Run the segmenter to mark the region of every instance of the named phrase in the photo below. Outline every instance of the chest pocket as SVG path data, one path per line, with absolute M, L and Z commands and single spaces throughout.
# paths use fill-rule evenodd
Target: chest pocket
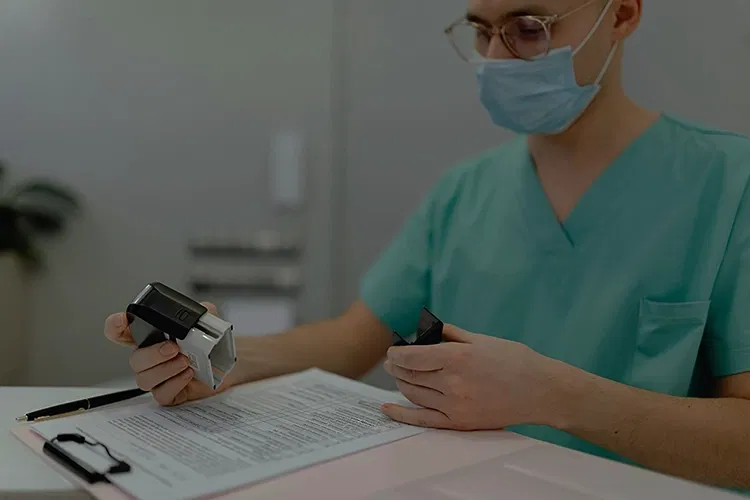
M 705 329 L 711 302 L 707 301 L 675 303 L 658 302 L 643 298 L 640 304 L 638 321 L 636 351 L 634 359 L 631 381 L 634 386 L 663 393 L 684 396 L 688 394 Z

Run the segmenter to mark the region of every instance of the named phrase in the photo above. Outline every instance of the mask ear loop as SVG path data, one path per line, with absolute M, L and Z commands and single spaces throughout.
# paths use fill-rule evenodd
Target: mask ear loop
M 619 45 L 619 41 L 614 43 L 614 45 L 610 52 L 602 69 L 596 80 L 597 85 L 601 82 L 607 72 L 612 61 L 616 53 L 617 49 Z
M 597 20 L 593 28 L 592 28 L 584 39 L 573 52 L 573 57 L 587 44 L 598 29 L 609 11 L 614 1 L 615 0 L 609 0 L 607 4 Z

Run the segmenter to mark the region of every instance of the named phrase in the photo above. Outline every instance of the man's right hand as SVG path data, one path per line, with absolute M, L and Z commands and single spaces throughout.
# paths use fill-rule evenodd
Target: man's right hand
M 224 385 L 215 391 L 203 383 L 195 379 L 193 371 L 189 366 L 187 357 L 180 353 L 177 343 L 167 341 L 145 348 L 136 348 L 130 356 L 130 365 L 135 373 L 138 387 L 146 391 L 150 391 L 157 402 L 162 405 L 169 406 L 177 405 L 190 401 L 207 397 L 225 389 Z M 105 336 L 110 340 L 123 346 L 136 347 L 130 331 L 125 313 L 117 313 L 108 317 L 105 322 Z M 212 314 L 216 314 L 216 308 L 212 304 L 204 303 Z

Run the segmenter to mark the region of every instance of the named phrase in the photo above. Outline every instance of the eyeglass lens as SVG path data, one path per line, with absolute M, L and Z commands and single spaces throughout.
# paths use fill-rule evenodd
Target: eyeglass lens
M 501 27 L 500 31 L 502 40 L 512 54 L 516 57 L 529 60 L 547 54 L 550 44 L 549 33 L 542 21 L 533 17 L 525 16 L 519 16 L 508 19 Z M 493 37 L 491 29 L 467 22 L 458 24 L 452 31 L 451 38 L 461 56 L 467 60 L 497 57 L 489 52 Z

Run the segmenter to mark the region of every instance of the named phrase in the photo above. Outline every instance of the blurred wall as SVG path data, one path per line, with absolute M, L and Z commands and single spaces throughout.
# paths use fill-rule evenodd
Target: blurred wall
M 643 2 L 644 10 L 642 24 L 637 34 L 628 42 L 625 65 L 625 84 L 631 95 L 645 105 L 696 121 L 750 135 L 750 21 L 750 3 L 746 0 L 713 0 L 709 3 L 699 0 L 686 0 L 679 3 L 679 9 L 671 2 Z
M 189 237 L 214 230 L 247 233 L 277 225 L 304 228 L 308 233 L 306 288 L 299 313 L 306 321 L 331 314 L 331 204 L 332 150 L 331 145 L 332 1 L 164 0 L 0 0 L 0 155 L 8 161 L 17 176 L 46 175 L 71 185 L 85 195 L 85 213 L 63 240 L 46 246 L 49 271 L 37 277 L 34 289 L 32 382 L 43 384 L 87 384 L 128 373 L 127 352 L 106 342 L 101 333 L 105 315 L 122 309 L 147 282 L 157 279 L 184 289 L 190 265 L 184 245 Z M 270 136 L 275 127 L 299 127 L 308 137 L 310 182 L 308 205 L 302 216 L 278 216 L 270 211 L 267 175 Z

